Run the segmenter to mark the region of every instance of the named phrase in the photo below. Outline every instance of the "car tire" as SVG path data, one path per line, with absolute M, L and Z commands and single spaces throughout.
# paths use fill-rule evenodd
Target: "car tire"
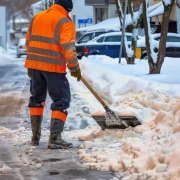
M 80 61 L 82 58 L 82 56 L 77 56 L 77 57 Z
M 22 56 L 19 54 L 17 54 L 17 58 L 20 58 Z
M 147 54 L 143 54 L 142 56 L 141 54 L 141 60 L 148 60 L 148 58 Z

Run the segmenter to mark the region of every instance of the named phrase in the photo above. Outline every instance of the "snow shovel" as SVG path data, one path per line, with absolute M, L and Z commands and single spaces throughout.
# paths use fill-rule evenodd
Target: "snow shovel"
M 141 124 L 135 116 L 117 116 L 107 105 L 102 99 L 94 90 L 86 80 L 81 75 L 81 80 L 90 91 L 96 98 L 99 101 L 106 111 L 106 116 L 99 115 L 99 116 L 92 115 L 92 117 L 97 123 L 101 128 L 102 130 L 109 129 L 125 129 L 129 127 L 129 126 L 134 127 Z

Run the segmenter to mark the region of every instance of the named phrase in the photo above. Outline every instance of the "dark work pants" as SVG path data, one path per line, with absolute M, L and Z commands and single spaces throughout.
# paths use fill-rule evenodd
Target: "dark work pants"
M 42 103 L 45 102 L 47 94 L 47 91 L 53 102 L 51 105 L 51 110 L 56 110 L 64 112 L 70 105 L 71 96 L 70 92 L 69 83 L 66 77 L 66 74 L 55 73 L 53 72 L 48 72 L 37 70 L 32 69 L 32 74 L 30 86 L 30 91 L 32 95 L 30 98 L 28 107 L 43 107 Z

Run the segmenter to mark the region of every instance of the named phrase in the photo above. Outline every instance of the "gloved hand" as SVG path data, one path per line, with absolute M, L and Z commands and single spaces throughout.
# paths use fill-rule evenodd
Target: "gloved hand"
M 31 69 L 28 68 L 27 71 L 27 73 L 29 77 L 30 79 L 32 75 Z
M 76 79 L 77 77 L 77 81 L 80 81 L 81 79 L 81 70 L 79 69 L 75 72 L 71 72 L 71 76 L 75 77 Z

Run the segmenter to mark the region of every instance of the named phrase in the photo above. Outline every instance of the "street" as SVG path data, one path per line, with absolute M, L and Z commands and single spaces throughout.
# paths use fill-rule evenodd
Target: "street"
M 22 180 L 48 180 L 52 179 L 63 180 L 109 180 L 115 177 L 114 173 L 94 170 L 91 170 L 82 165 L 78 157 L 77 151 L 78 145 L 76 143 L 74 148 L 67 150 L 51 150 L 47 149 L 48 136 L 49 134 L 50 112 L 49 108 L 51 101 L 49 97 L 47 99 L 45 111 L 45 115 L 42 127 L 42 136 L 39 148 L 31 147 L 30 144 L 31 133 L 28 108 L 27 107 L 29 95 L 29 79 L 26 74 L 26 69 L 22 66 L 26 56 L 18 60 L 13 54 L 14 59 L 13 61 L 7 58 L 6 64 L 0 64 L 0 115 L 0 168 L 2 168 L 4 164 L 8 167 L 4 167 L 5 173 L 0 175 L 0 180 L 11 180 L 15 179 Z M 89 124 L 89 117 L 78 116 L 74 120 L 74 114 L 79 111 L 82 111 L 81 107 L 88 102 L 82 100 L 74 87 L 71 87 L 72 97 L 72 103 L 69 112 L 69 117 L 65 129 L 67 131 L 74 129 L 81 129 L 86 128 Z

